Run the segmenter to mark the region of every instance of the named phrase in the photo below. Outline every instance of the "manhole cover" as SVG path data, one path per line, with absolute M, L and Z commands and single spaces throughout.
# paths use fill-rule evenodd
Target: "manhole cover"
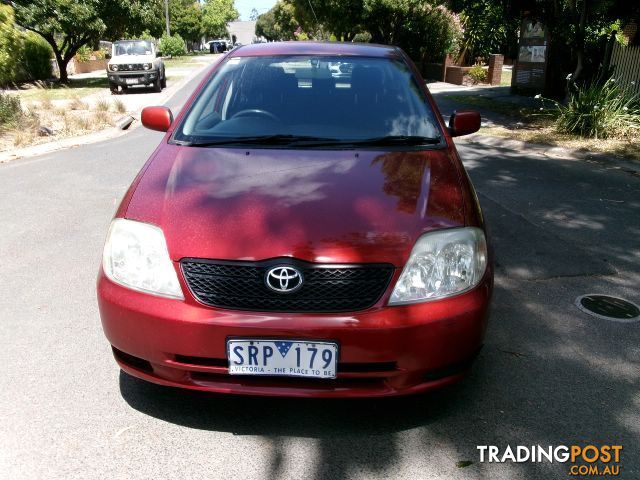
M 623 322 L 633 322 L 640 321 L 640 307 L 629 301 L 620 298 L 598 294 L 587 294 L 577 298 L 575 304 L 579 309 L 588 314 L 602 319 Z

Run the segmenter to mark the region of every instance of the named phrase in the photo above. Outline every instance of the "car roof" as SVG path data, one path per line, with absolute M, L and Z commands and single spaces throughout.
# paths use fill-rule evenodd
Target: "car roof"
M 235 57 L 258 56 L 287 55 L 323 55 L 377 57 L 401 57 L 401 51 L 399 47 L 366 43 L 338 42 L 319 42 L 297 41 L 289 41 L 285 42 L 279 42 L 261 43 L 246 45 L 238 48 L 229 55 Z

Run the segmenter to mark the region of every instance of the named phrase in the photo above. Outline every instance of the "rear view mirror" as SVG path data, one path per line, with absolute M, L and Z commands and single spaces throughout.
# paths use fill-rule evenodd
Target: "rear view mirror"
M 471 110 L 463 110 L 459 111 L 454 111 L 450 118 L 449 125 L 449 130 L 452 137 L 467 135 L 479 131 L 481 124 L 481 117 L 478 111 Z
M 166 107 L 158 106 L 153 106 L 151 107 L 145 107 L 141 113 L 141 121 L 144 126 L 149 129 L 164 132 L 168 130 L 173 121 L 173 116 L 171 110 Z

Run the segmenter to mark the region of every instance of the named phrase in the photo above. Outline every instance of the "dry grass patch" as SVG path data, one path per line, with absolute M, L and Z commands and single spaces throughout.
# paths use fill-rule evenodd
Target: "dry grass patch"
M 553 125 L 550 125 L 535 129 L 518 129 L 514 130 L 501 127 L 483 127 L 479 133 L 486 135 L 509 138 L 521 141 L 541 144 L 576 150 L 584 152 L 590 152 L 602 154 L 610 154 L 638 161 L 640 161 L 640 139 L 636 138 L 622 139 L 588 139 L 568 134 L 558 133 Z
M 88 110 L 89 107 L 88 107 L 87 103 L 81 100 L 77 97 L 75 97 L 72 101 L 69 107 L 73 110 Z
M 107 100 L 103 99 L 101 99 L 96 102 L 95 108 L 100 112 L 108 112 L 110 108 L 110 104 Z
M 121 99 L 116 99 L 114 103 L 114 107 L 116 112 L 121 113 L 121 114 L 126 113 L 127 109 L 125 104 L 124 103 Z

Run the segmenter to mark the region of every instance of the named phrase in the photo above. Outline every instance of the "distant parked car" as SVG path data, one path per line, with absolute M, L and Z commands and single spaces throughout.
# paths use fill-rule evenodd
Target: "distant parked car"
M 222 40 L 213 40 L 209 42 L 208 41 L 209 47 L 210 54 L 211 53 L 223 53 L 227 51 L 227 45 L 226 41 Z
M 166 86 L 166 80 L 165 67 L 162 59 L 153 42 L 146 40 L 122 40 L 112 43 L 112 54 L 107 66 L 107 72 L 110 89 L 112 93 L 117 93 L 119 86 L 125 92 L 132 86 L 142 85 L 147 86 L 151 84 L 156 92 L 161 92 Z

